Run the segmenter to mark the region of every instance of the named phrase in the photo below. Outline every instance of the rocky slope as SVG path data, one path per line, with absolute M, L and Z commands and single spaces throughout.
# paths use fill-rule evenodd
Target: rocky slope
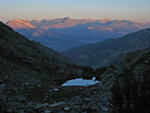
M 116 113 L 149 113 L 150 111 L 150 107 L 149 109 L 150 103 L 150 83 L 149 85 L 150 79 L 150 48 L 148 48 L 148 49 L 127 54 L 126 57 L 123 58 L 119 66 L 122 71 L 117 75 L 117 79 L 115 81 L 113 85 L 112 91 L 113 97 L 112 95 L 113 108 L 113 112 Z
M 150 83 L 149 85 L 150 79 L 150 48 L 143 50 L 130 53 L 129 53 L 123 57 L 118 65 L 113 66 L 109 67 L 103 72 L 99 69 L 101 74 L 99 74 L 100 78 L 101 78 L 100 83 L 96 84 L 95 86 L 91 86 L 84 89 L 83 90 L 80 94 L 72 98 L 68 103 L 70 108 L 71 108 L 70 111 L 74 113 L 78 112 L 95 113 L 145 113 L 149 113 L 150 111 L 149 104 L 150 106 Z
M 93 44 L 86 45 L 79 47 L 71 49 L 65 52 L 63 52 L 63 54 L 71 59 L 81 65 L 91 66 L 95 68 L 97 67 L 108 66 L 109 64 L 118 62 L 122 56 L 123 56 L 128 52 L 134 51 L 146 48 L 150 46 L 150 29 L 144 29 L 124 36 L 120 38 L 112 39 L 107 40 Z
M 20 113 L 26 112 L 27 113 L 31 112 L 34 113 L 38 111 L 35 111 L 40 109 L 40 104 L 45 103 L 47 102 L 51 104 L 57 100 L 56 98 L 51 98 L 51 94 L 55 96 L 55 92 L 57 92 L 57 87 L 61 86 L 60 85 L 59 81 L 60 79 L 65 80 L 70 79 L 75 77 L 79 77 L 87 71 L 83 69 L 84 68 L 75 65 L 69 60 L 65 57 L 56 52 L 55 51 L 43 46 L 39 43 L 30 41 L 26 38 L 13 30 L 1 22 L 0 23 L 0 112 L 3 113 L 11 112 Z
M 99 74 L 100 78 L 100 83 L 96 84 L 96 85 L 85 88 L 82 88 L 82 92 L 74 97 L 71 98 L 67 103 L 68 108 L 70 108 L 70 112 L 75 113 L 79 112 L 94 113 L 145 113 L 149 113 L 150 111 L 149 104 L 150 106 L 150 83 L 149 85 L 150 79 L 150 48 L 143 50 L 130 53 L 129 53 L 123 57 L 118 65 L 113 66 L 109 67 L 103 72 L 99 69 L 101 74 Z
M 1 23 L 1 35 L 0 33 L 1 38 L 0 40 L 1 46 L 0 44 L 1 54 L 0 52 L 1 57 L 9 62 L 22 66 L 26 68 L 30 68 L 32 71 L 36 71 L 40 73 L 50 74 L 48 75 L 51 77 L 53 77 L 53 73 L 55 76 L 58 73 L 54 72 L 53 72 L 56 67 L 57 72 L 61 72 L 57 75 L 61 75 L 62 77 L 65 73 L 66 76 L 64 69 L 69 69 L 69 66 L 73 65 L 73 63 L 65 57 L 58 53 L 53 50 L 50 49 L 41 45 L 40 43 L 34 42 L 29 41 L 28 39 L 14 31 L 10 28 Z M 64 73 L 63 75 L 61 74 Z
M 89 87 L 82 92 L 80 96 L 76 96 L 69 101 L 76 107 L 72 107 L 73 111 L 80 112 L 81 110 L 88 113 L 88 112 L 97 113 L 145 113 L 149 113 L 150 111 L 150 107 L 149 109 L 150 103 L 150 83 L 149 85 L 150 79 L 150 48 L 143 50 L 130 53 L 129 53 L 122 58 L 119 64 L 111 67 L 112 68 L 108 67 L 104 72 L 100 74 L 101 82 L 98 84 L 94 86 Z M 77 110 L 76 106 L 80 107 Z
M 52 48 L 58 51 L 63 51 L 71 48 L 80 46 L 86 44 L 93 43 L 107 39 L 112 38 L 119 37 L 132 32 L 149 27 L 150 27 L 150 24 L 140 23 L 130 21 L 126 20 L 115 20 L 105 19 L 101 20 L 83 19 L 72 19 L 67 17 L 65 18 L 49 19 L 45 19 L 40 21 L 34 20 L 30 21 L 17 19 L 11 20 L 8 22 L 6 24 L 14 29 L 28 38 L 32 40 L 37 41 L 48 47 Z

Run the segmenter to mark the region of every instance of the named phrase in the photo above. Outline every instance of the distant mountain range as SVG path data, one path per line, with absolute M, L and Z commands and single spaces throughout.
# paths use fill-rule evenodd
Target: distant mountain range
M 143 29 L 145 30 L 136 31 L 138 32 L 131 33 L 120 38 L 113 39 L 109 39 L 104 41 L 93 44 L 90 44 L 86 45 L 71 49 L 62 53 L 77 63 L 81 65 L 91 66 L 95 68 L 109 65 L 109 64 L 118 62 L 127 52 L 131 52 L 149 47 L 150 45 L 150 29 Z
M 65 18 L 50 19 L 46 19 L 39 21 L 35 20 L 27 21 L 29 20 L 24 20 L 16 19 L 8 21 L 6 24 L 11 27 L 18 32 L 22 34 L 28 38 L 32 40 L 40 42 L 44 45 L 48 47 L 52 48 L 58 51 L 63 51 L 86 44 L 99 42 L 107 39 L 120 37 L 128 33 L 134 32 L 138 30 L 150 27 L 150 24 L 140 23 L 134 22 L 127 20 L 111 20 L 107 18 L 102 20 L 84 19 L 72 19 L 67 17 Z

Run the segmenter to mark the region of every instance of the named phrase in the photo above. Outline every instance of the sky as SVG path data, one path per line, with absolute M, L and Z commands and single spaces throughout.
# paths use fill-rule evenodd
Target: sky
M 101 19 L 105 18 L 116 19 L 124 19 L 128 20 L 146 22 L 150 22 L 150 0 L 0 0 L 0 20 L 4 22 L 8 22 L 7 21 L 15 18 L 19 19 L 30 20 L 36 19 L 37 20 L 46 19 L 50 19 L 66 17 L 74 18 L 79 19 L 91 18 L 92 19 Z

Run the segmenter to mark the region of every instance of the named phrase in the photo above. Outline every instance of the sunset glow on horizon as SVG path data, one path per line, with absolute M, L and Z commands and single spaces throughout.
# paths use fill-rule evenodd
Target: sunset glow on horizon
M 0 20 L 4 22 L 8 22 L 7 21 L 15 18 L 22 19 L 31 20 L 35 19 L 39 20 L 44 19 L 50 19 L 66 17 L 74 18 L 79 19 L 91 18 L 92 19 L 102 19 L 108 17 L 106 18 L 115 19 L 124 19 L 128 20 L 146 22 L 150 22 L 150 17 L 149 13 L 150 9 L 150 0 L 0 0 Z

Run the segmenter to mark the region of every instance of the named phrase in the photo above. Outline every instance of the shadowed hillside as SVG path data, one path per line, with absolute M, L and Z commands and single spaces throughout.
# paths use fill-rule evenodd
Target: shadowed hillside
M 108 66 L 109 64 L 118 62 L 122 56 L 123 56 L 128 52 L 130 52 L 146 48 L 150 46 L 150 29 L 144 29 L 124 36 L 124 37 L 113 39 L 106 40 L 98 43 L 81 46 L 80 47 L 71 49 L 63 53 L 63 54 L 71 59 L 77 63 L 81 65 L 91 66 L 95 68 L 101 66 Z
M 113 107 L 113 113 L 149 113 L 150 111 L 150 107 L 149 109 L 150 103 L 150 83 L 149 85 L 150 79 L 150 48 L 132 53 L 127 54 L 126 57 L 123 58 L 120 63 L 119 66 L 122 71 L 118 74 L 116 79 L 113 85 L 112 92 L 113 93 L 112 100 L 114 106 Z
M 43 46 L 39 43 L 30 41 L 7 26 L 0 22 L 0 112 L 4 113 L 7 112 L 11 112 L 20 113 L 20 108 L 21 110 L 23 105 L 24 107 L 22 108 L 27 110 L 26 113 L 30 112 L 28 104 L 33 102 L 35 106 L 38 103 L 46 102 L 45 97 L 48 96 L 48 90 L 52 90 L 57 87 L 62 83 L 64 82 L 63 80 L 65 80 L 77 77 L 81 77 L 82 73 L 87 72 L 83 68 L 75 65 L 72 62 L 62 55 L 58 53 L 53 50 Z M 51 99 L 51 97 L 49 97 L 51 101 L 49 102 L 51 103 L 55 101 L 55 98 Z M 59 82 L 59 80 L 62 80 L 62 82 Z

